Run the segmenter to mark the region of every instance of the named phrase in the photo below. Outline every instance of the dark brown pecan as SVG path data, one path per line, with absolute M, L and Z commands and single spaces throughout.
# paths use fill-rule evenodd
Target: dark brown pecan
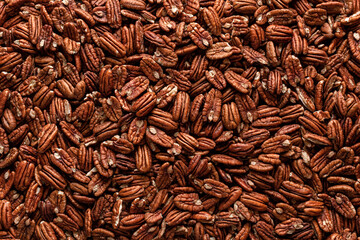
M 316 66 L 317 65 L 321 65 L 325 64 L 328 58 L 326 52 L 320 49 L 310 46 L 306 55 L 303 57 L 302 58 L 303 63 L 310 65 L 312 64 Z
M 100 148 L 100 154 L 97 150 L 93 152 L 93 157 L 94 165 L 99 173 L 101 175 L 105 177 L 111 177 L 113 174 L 113 169 L 116 165 L 115 154 L 111 150 L 107 148 L 103 145 L 101 145 Z
M 329 211 L 327 207 L 324 207 L 324 209 L 321 214 L 317 219 L 319 226 L 323 231 L 328 232 L 332 232 L 334 228 L 334 223 L 333 214 Z
M 173 139 L 169 136 L 163 131 L 153 126 L 149 126 L 146 130 L 146 134 L 147 138 L 148 138 L 155 143 L 163 147 L 170 148 L 171 148 L 174 143 Z
M 93 132 L 95 135 L 96 140 L 100 142 L 107 139 L 111 138 L 112 136 L 117 134 L 119 132 L 118 125 L 118 124 L 108 121 L 98 125 L 93 130 Z
M 327 137 L 323 137 L 315 134 L 309 133 L 307 133 L 303 135 L 304 139 L 315 144 L 322 145 L 326 145 L 324 146 L 331 145 L 331 143 Z
M 295 20 L 295 12 L 290 9 L 274 9 L 276 10 L 272 10 L 266 13 L 266 15 L 269 24 L 280 25 L 288 25 L 292 24 Z
M 0 169 L 8 167 L 12 165 L 17 159 L 19 155 L 19 152 L 17 148 L 11 148 L 9 152 L 6 156 L 6 157 L 0 160 Z
M 215 217 L 216 224 L 219 228 L 223 228 L 232 226 L 236 225 L 240 223 L 240 218 L 231 212 L 221 212 L 217 214 L 216 215 L 216 219 Z
M 34 181 L 30 184 L 30 185 L 25 197 L 25 201 L 24 203 L 25 207 L 25 211 L 28 213 L 31 213 L 37 210 L 37 205 L 41 199 L 43 194 L 43 190 L 45 190 L 39 184 Z
M 267 140 L 262 144 L 262 148 L 264 153 L 281 153 L 287 151 L 291 146 L 290 137 L 286 135 L 280 135 L 282 136 L 277 136 L 269 139 Z
M 45 152 L 46 150 L 50 148 L 52 143 L 54 142 L 56 137 L 57 137 L 58 129 L 56 125 L 54 124 L 48 124 L 44 126 L 39 136 L 38 151 L 41 153 Z
M 167 82 L 171 83 L 175 83 L 180 91 L 187 91 L 190 89 L 191 85 L 191 83 L 187 77 L 182 73 L 176 70 L 172 69 L 167 69 L 167 71 L 169 74 L 170 78 L 168 77 L 164 80 Z
M 299 83 L 299 85 L 303 85 L 305 82 L 305 76 L 304 71 L 301 65 L 300 60 L 296 57 L 297 56 L 289 55 L 285 64 L 285 66 L 288 78 L 289 83 L 294 87 L 296 87 Z
M 110 65 L 106 65 L 105 67 L 100 70 L 99 76 L 99 80 L 98 85 L 99 83 L 99 89 L 101 93 L 105 96 L 109 96 L 112 92 L 114 88 L 115 84 L 115 81 L 112 70 L 110 67 Z M 74 88 L 74 92 L 75 94 L 75 90 Z
M 128 132 L 128 140 L 134 144 L 138 144 L 141 143 L 144 137 L 146 128 L 147 128 L 147 122 L 144 120 L 138 118 L 134 118 L 134 119 L 130 124 Z
M 26 161 L 21 161 L 17 166 L 15 172 L 15 177 L 14 184 L 15 188 L 21 191 L 23 191 L 29 187 L 29 186 L 32 181 L 34 177 L 35 165 Z
M 231 152 L 230 156 L 231 155 L 239 157 L 245 157 L 252 153 L 254 149 L 254 145 L 247 143 L 234 143 L 229 145 L 229 151 Z
M 102 105 L 105 113 L 108 118 L 112 121 L 114 122 L 118 122 L 121 119 L 122 115 L 122 107 L 120 102 L 116 97 L 112 96 L 107 99 L 102 101 Z
M 299 99 L 303 104 L 309 111 L 314 112 L 315 110 L 315 105 L 312 99 L 311 98 L 303 88 L 299 87 L 296 88 L 296 89 Z

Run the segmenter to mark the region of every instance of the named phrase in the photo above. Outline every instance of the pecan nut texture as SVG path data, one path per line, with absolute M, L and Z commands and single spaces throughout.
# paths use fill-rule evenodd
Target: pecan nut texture
M 151 239 L 164 240 L 256 240 L 285 239 L 308 240 L 360 240 L 360 0 L 31 0 L 0 0 L 0 239 L 139 240 Z

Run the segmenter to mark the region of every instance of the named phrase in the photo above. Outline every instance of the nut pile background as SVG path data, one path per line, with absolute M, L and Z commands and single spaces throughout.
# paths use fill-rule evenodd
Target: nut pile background
M 359 104 L 360 84 L 360 1 L 292 0 L 99 0 L 82 1 L 65 0 L 7 0 L 0 3 L 0 239 L 133 239 L 191 239 L 195 240 L 302 239 L 356 240 L 360 234 L 360 136 Z

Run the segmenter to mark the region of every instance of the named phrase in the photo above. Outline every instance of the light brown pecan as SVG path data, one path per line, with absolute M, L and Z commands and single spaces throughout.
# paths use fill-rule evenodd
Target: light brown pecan
M 150 171 L 152 164 L 152 158 L 150 150 L 148 146 L 146 145 L 142 145 L 138 146 L 135 152 L 136 167 L 137 167 L 139 171 L 146 173 L 146 172 Z
M 177 208 L 187 211 L 196 212 L 202 211 L 203 207 L 201 200 L 199 198 L 198 194 L 194 193 L 190 193 L 188 194 L 181 194 L 177 195 L 174 199 L 174 203 Z
M 131 107 L 131 110 L 139 117 L 143 117 L 150 113 L 156 105 L 156 96 L 154 92 L 148 92 L 144 94 L 139 98 L 135 101 L 133 103 Z
M 148 78 L 152 81 L 156 82 L 160 80 L 163 76 L 164 75 L 163 70 L 159 64 L 153 59 L 149 57 L 145 57 L 141 59 L 140 64 L 141 69 Z
M 221 24 L 219 16 L 217 11 L 212 7 L 207 7 L 209 8 L 204 8 L 202 12 L 204 20 L 208 26 L 212 34 L 213 34 L 216 36 L 220 35 L 221 31 Z
M 6 230 L 10 228 L 12 223 L 11 205 L 11 204 L 9 201 L 5 200 L 0 200 L 0 210 L 1 214 L 0 223 L 1 227 Z
M 213 43 L 213 40 L 210 34 L 205 30 L 197 23 L 193 23 L 195 22 L 191 23 L 187 26 L 187 30 L 189 33 L 189 35 L 193 42 L 201 49 L 207 49 L 211 47 Z
M 211 179 L 205 179 L 202 184 L 201 188 L 203 192 L 209 195 L 219 198 L 226 198 L 230 194 L 230 190 L 224 183 Z
M 350 201 L 347 196 L 341 193 L 337 193 L 334 198 L 331 198 L 331 203 L 335 210 L 346 218 L 348 218 L 350 219 L 355 217 L 356 213 L 355 209 L 353 205 Z
M 190 96 L 186 92 L 180 91 L 182 92 L 178 92 L 175 99 L 173 108 L 172 113 L 173 119 L 176 121 L 178 121 L 184 124 L 184 123 L 188 122 L 190 111 Z
M 178 60 L 178 56 L 177 55 L 174 51 L 173 49 L 169 48 L 162 47 L 158 47 L 154 53 L 154 55 L 153 57 L 156 62 L 162 66 L 167 67 L 173 67 L 177 64 Z
M 202 113 L 202 118 L 206 121 L 212 122 L 216 122 L 220 119 L 221 111 L 221 98 L 220 91 L 216 89 L 213 88 L 206 94 L 205 99 L 204 105 Z
M 168 213 L 165 219 L 166 224 L 170 226 L 174 226 L 180 224 L 184 221 L 190 218 L 191 217 L 191 213 L 189 212 L 184 212 L 177 210 L 172 210 L 172 211 Z
M 170 113 L 157 108 L 155 108 L 148 117 L 148 120 L 149 124 L 156 126 L 165 130 L 172 131 L 177 129 L 178 125 L 178 123 L 173 119 L 173 115 Z
M 111 1 L 107 1 L 105 5 L 106 9 L 106 11 L 107 23 L 113 28 L 117 28 L 121 27 L 122 19 L 121 14 L 120 10 L 121 11 L 120 3 L 119 1 L 109 0 Z
M 27 213 L 31 213 L 35 211 L 36 211 L 37 205 L 41 199 L 43 194 L 43 187 L 34 181 L 30 184 L 30 185 L 26 195 L 24 205 L 25 203 L 25 209 Z
M 45 165 L 39 173 L 41 180 L 57 189 L 61 190 L 64 189 L 67 184 L 67 183 L 64 177 L 52 167 L 47 165 Z
M 289 42 L 292 38 L 293 32 L 291 28 L 285 26 L 279 25 L 269 25 L 266 29 L 266 37 L 271 41 L 278 42 L 276 43 Z
M 126 55 L 126 51 L 125 47 L 114 35 L 109 32 L 105 32 L 99 39 L 100 46 L 111 54 L 117 57 L 122 57 Z
M 327 12 L 325 9 L 319 8 L 312 8 L 308 10 L 307 10 L 304 15 L 304 19 L 306 24 L 312 26 L 316 25 L 320 25 L 320 26 L 324 24 L 327 17 Z
M 146 137 L 148 138 L 155 143 L 163 147 L 170 148 L 171 148 L 174 143 L 173 139 L 169 136 L 163 131 L 153 126 L 150 126 L 146 128 Z
M 149 84 L 149 79 L 143 76 L 140 76 L 133 79 L 127 83 L 123 86 L 120 93 L 122 97 L 126 97 L 127 100 L 131 101 L 135 99 L 141 95 L 147 88 Z
M 225 78 L 227 81 L 233 88 L 241 93 L 245 93 L 245 94 L 249 92 L 249 88 L 250 90 L 252 87 L 251 83 L 246 79 L 240 75 L 239 75 L 232 71 L 226 71 L 224 74 Z
M 243 193 L 241 196 L 240 201 L 246 206 L 255 210 L 261 211 L 265 211 L 267 209 L 267 205 L 266 205 L 269 201 L 269 200 L 265 195 L 258 193 L 254 192 L 252 193 Z
M 178 87 L 174 84 L 169 84 L 160 90 L 157 94 L 156 98 L 157 103 L 157 107 L 162 108 L 166 107 L 170 103 L 171 103 L 174 97 L 177 96 Z
M 304 225 L 302 219 L 298 218 L 291 218 L 287 220 L 280 223 L 275 227 L 275 231 L 279 236 L 292 235 L 296 230 L 301 229 L 302 229 Z
M 229 57 L 233 54 L 233 48 L 229 43 L 225 42 L 221 42 L 213 44 L 209 49 L 208 49 L 205 56 L 211 60 L 216 60 L 223 59 Z
M 283 181 L 281 187 L 279 190 L 279 192 L 286 196 L 293 197 L 294 199 L 305 200 L 311 197 L 312 193 L 312 192 L 311 188 L 302 185 L 291 181 Z
M 184 9 L 183 3 L 181 1 L 175 0 L 167 0 L 164 2 L 164 6 L 168 15 L 173 18 L 181 14 Z

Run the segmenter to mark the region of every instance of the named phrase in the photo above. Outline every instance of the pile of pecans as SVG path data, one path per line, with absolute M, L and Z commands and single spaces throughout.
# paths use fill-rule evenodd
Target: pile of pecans
M 184 240 L 306 239 L 357 240 L 360 236 L 360 0 L 49 0 L 6 0 L 0 2 L 0 239 L 80 240 L 84 239 L 131 240 Z

